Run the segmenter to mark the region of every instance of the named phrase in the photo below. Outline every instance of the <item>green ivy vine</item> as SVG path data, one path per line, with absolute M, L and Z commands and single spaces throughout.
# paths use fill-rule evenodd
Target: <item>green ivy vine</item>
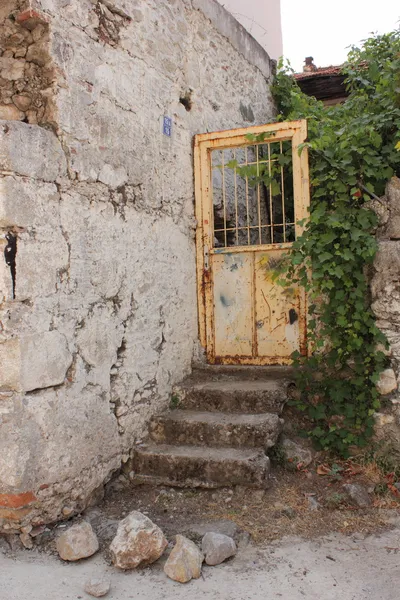
M 372 263 L 377 249 L 374 231 L 377 225 L 377 216 L 367 206 L 372 197 L 382 197 L 388 179 L 395 174 L 400 174 L 400 33 L 396 32 L 374 36 L 364 41 L 360 47 L 353 47 L 343 68 L 349 97 L 344 104 L 328 107 L 301 92 L 289 66 L 279 65 L 273 92 L 279 109 L 279 120 L 307 119 L 311 183 L 311 207 L 309 221 L 302 236 L 294 242 L 283 280 L 297 283 L 306 288 L 310 299 L 308 333 L 313 353 L 309 358 L 294 355 L 295 363 L 299 366 L 299 397 L 294 403 L 309 416 L 311 424 L 308 433 L 320 448 L 348 457 L 350 446 L 365 447 L 373 432 L 374 414 L 379 407 L 379 396 L 375 385 L 387 360 L 384 350 L 387 343 L 381 331 L 377 328 L 371 306 L 366 267 Z

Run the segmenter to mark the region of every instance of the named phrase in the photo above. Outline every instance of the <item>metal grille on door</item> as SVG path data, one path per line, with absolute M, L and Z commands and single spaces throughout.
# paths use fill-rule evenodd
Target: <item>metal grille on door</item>
M 309 203 L 307 154 L 305 149 L 299 156 L 298 147 L 306 138 L 306 125 L 304 121 L 298 121 L 196 136 L 196 207 L 198 223 L 197 240 L 199 307 L 201 341 L 206 348 L 209 363 L 257 364 L 288 364 L 293 350 L 306 353 L 305 326 L 305 292 L 295 287 L 283 288 L 275 283 L 273 272 L 301 231 Z

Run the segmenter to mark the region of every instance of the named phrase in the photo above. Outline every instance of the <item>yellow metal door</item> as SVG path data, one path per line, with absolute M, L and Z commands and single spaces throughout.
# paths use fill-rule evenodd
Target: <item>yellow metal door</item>
M 213 364 L 289 364 L 292 352 L 296 350 L 306 354 L 306 299 L 304 290 L 297 288 L 286 289 L 274 283 L 272 273 L 301 232 L 308 214 L 309 198 L 308 162 L 306 148 L 299 154 L 299 146 L 307 137 L 307 121 L 295 121 L 198 135 L 195 138 L 195 153 L 198 293 L 200 338 L 206 350 L 208 361 Z

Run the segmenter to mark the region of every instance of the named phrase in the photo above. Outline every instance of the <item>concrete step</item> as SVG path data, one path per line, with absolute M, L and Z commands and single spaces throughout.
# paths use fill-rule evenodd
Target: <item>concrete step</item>
M 271 379 L 267 378 L 252 380 L 232 378 L 214 380 L 192 376 L 173 388 L 172 401 L 178 408 L 203 411 L 243 413 L 280 413 L 288 397 L 288 389 L 292 382 L 290 378 Z
M 219 381 L 226 380 L 230 381 L 235 380 L 243 381 L 268 380 L 286 380 L 290 381 L 294 380 L 296 369 L 290 366 L 259 366 L 221 365 L 217 365 L 197 364 L 194 368 L 192 374 L 186 379 L 196 381 Z
M 150 424 L 149 430 L 151 439 L 158 443 L 224 447 L 270 448 L 275 444 L 283 426 L 283 420 L 275 414 L 254 414 L 211 412 L 184 410 L 173 410 L 162 415 L 154 417 Z
M 132 479 L 134 484 L 141 484 L 166 485 L 180 487 L 202 487 L 209 488 L 241 485 L 249 487 L 264 488 L 268 486 L 270 467 L 270 462 L 263 449 L 247 449 L 219 448 L 199 446 L 175 446 L 160 444 L 162 445 L 150 445 L 136 449 L 130 465 L 134 473 Z

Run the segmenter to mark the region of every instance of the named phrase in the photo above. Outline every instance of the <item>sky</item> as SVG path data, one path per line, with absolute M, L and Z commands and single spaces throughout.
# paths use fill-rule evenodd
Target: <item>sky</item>
M 399 27 L 400 15 L 400 0 L 335 0 L 331 3 L 324 0 L 281 0 L 284 56 L 289 59 L 295 71 L 302 71 L 305 56 L 313 56 L 315 65 L 319 67 L 342 64 L 345 60 L 347 55 L 346 46 L 357 45 L 359 41 L 368 37 L 371 32 L 385 33 Z

